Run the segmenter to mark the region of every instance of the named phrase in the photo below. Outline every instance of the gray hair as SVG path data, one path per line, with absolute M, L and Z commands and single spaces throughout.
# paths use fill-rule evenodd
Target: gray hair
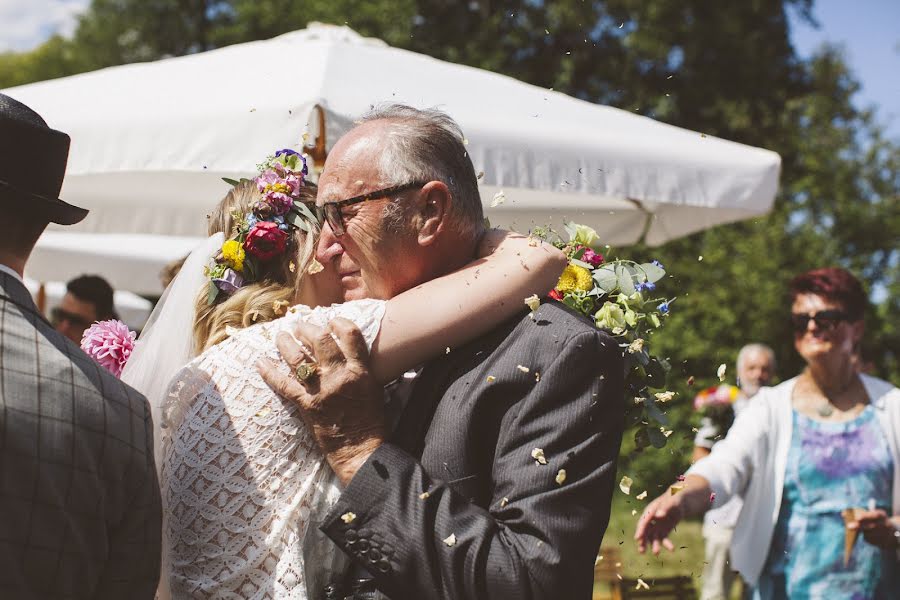
M 744 346 L 739 351 L 736 363 L 738 371 L 740 371 L 742 365 L 749 355 L 753 353 L 762 353 L 767 355 L 772 369 L 774 371 L 776 367 L 775 352 L 767 345 L 759 343 L 752 343 Z
M 380 161 L 380 172 L 386 186 L 401 185 L 416 181 L 441 181 L 448 187 L 452 200 L 449 210 L 450 223 L 461 236 L 474 241 L 483 231 L 484 216 L 475 171 L 466 149 L 463 134 L 458 124 L 445 113 L 435 109 L 419 109 L 400 104 L 388 104 L 376 107 L 362 117 L 360 122 L 387 121 L 390 125 L 383 141 L 384 149 Z M 385 207 L 384 217 L 387 227 L 394 231 L 401 231 L 408 227 L 408 212 L 403 203 L 390 203 Z

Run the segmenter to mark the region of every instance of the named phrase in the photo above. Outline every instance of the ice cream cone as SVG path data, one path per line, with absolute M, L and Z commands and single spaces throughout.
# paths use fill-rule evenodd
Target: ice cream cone
M 850 529 L 849 525 L 858 521 L 857 513 L 864 510 L 856 508 L 848 508 L 841 512 L 845 525 L 845 537 L 844 564 L 845 568 L 849 563 L 850 557 L 858 536 L 859 528 Z

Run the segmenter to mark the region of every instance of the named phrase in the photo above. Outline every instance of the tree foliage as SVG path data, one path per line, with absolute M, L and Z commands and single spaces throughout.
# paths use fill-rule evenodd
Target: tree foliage
M 867 348 L 876 361 L 879 375 L 900 384 L 900 335 L 895 316 L 900 310 L 900 155 L 896 141 L 886 140 L 871 111 L 858 108 L 853 101 L 859 86 L 836 49 L 826 47 L 808 61 L 799 58 L 790 43 L 789 12 L 813 24 L 813 0 L 751 0 L 725 3 L 706 0 L 471 0 L 374 0 L 367 2 L 336 0 L 93 0 L 71 40 L 55 37 L 28 54 L 0 54 L 0 88 L 113 65 L 201 51 L 215 47 L 275 36 L 320 21 L 349 25 L 362 34 L 382 38 L 390 44 L 443 59 L 501 72 L 528 82 L 702 132 L 778 151 L 783 160 L 781 187 L 775 207 L 769 216 L 706 231 L 653 250 L 640 246 L 627 250 L 630 257 L 661 260 L 672 275 L 660 290 L 668 296 L 677 295 L 667 327 L 654 341 L 673 362 L 671 386 L 682 394 L 670 412 L 682 425 L 662 454 L 633 455 L 626 441 L 624 468 L 662 482 L 684 466 L 691 435 L 689 401 L 695 389 L 713 383 L 717 364 L 733 365 L 738 348 L 748 342 L 765 342 L 777 351 L 780 378 L 790 378 L 802 368 L 789 331 L 786 283 L 792 275 L 813 267 L 842 264 L 865 280 L 875 301 L 868 317 Z

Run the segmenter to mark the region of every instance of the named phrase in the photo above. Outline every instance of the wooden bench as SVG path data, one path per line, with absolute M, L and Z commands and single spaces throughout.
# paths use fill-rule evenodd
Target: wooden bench
M 649 599 L 662 600 L 693 600 L 697 598 L 697 594 L 694 588 L 692 579 L 688 576 L 677 576 L 675 577 L 660 577 L 644 580 L 648 588 L 640 585 L 637 579 L 623 578 L 619 583 L 620 590 L 616 600 L 627 600 Z

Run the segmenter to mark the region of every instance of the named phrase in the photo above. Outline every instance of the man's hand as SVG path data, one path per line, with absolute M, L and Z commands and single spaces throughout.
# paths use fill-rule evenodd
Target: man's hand
M 286 332 L 278 333 L 276 344 L 284 360 L 290 368 L 291 374 L 282 373 L 269 359 L 257 362 L 257 369 L 264 381 L 280 396 L 296 403 L 332 468 L 344 484 L 348 483 L 368 458 L 385 440 L 383 388 L 377 384 L 368 369 L 368 350 L 361 332 L 351 321 L 336 317 L 325 329 L 303 322 L 297 324 L 293 332 L 300 345 Z M 303 363 L 316 363 L 318 373 L 301 382 L 294 374 Z
M 897 528 L 892 520 L 884 510 L 872 510 L 872 511 L 857 512 L 857 521 L 848 523 L 849 528 L 858 528 L 863 534 L 864 539 L 869 543 L 878 547 L 888 549 L 894 549 L 898 548 L 898 539 L 896 535 Z

